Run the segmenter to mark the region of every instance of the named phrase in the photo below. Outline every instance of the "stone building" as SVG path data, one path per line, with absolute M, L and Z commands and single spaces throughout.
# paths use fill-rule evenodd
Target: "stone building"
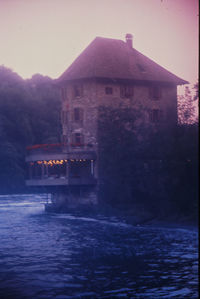
M 98 180 L 98 108 L 102 106 L 138 108 L 143 107 L 142 121 L 154 127 L 164 125 L 170 126 L 177 123 L 177 85 L 189 83 L 179 78 L 133 48 L 133 39 L 131 34 L 126 34 L 126 41 L 97 37 L 89 45 L 62 75 L 55 81 L 60 90 L 62 101 L 61 121 L 62 125 L 61 144 L 53 145 L 34 146 L 30 147 L 26 160 L 29 165 L 29 178 L 26 185 L 33 186 L 47 186 L 54 195 L 54 201 L 57 205 L 72 205 L 88 203 L 96 204 L 98 200 L 97 196 Z

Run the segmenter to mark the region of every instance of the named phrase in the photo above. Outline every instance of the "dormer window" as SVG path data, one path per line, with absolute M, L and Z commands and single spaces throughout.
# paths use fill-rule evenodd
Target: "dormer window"
M 81 97 L 83 93 L 83 89 L 81 84 L 75 84 L 73 87 L 74 98 L 80 98 Z
M 133 86 L 128 85 L 124 85 L 120 87 L 120 94 L 121 98 L 129 98 L 133 96 Z
M 149 89 L 149 95 L 151 100 L 160 100 L 161 98 L 161 90 L 160 86 L 151 86 Z
M 145 73 L 146 71 L 146 69 L 142 66 L 144 65 L 138 64 L 137 63 L 138 69 L 141 71 L 139 72 Z
M 113 93 L 113 88 L 111 87 L 105 87 L 105 94 L 110 95 L 114 94 Z

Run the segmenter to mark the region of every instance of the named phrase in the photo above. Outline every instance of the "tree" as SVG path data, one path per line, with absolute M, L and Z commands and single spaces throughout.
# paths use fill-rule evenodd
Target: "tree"
M 21 191 L 25 186 L 25 152 L 26 146 L 33 144 L 53 142 L 59 142 L 60 130 L 60 121 L 59 123 L 60 107 L 59 92 L 54 86 L 53 79 L 36 74 L 32 79 L 24 80 L 10 69 L 0 65 L 0 137 L 1 141 L 0 158 L 0 191 L 1 193 Z
M 192 124 L 198 122 L 197 110 L 195 104 L 195 102 L 198 98 L 198 83 L 196 83 L 193 88 L 195 91 L 195 95 L 193 96 L 191 91 L 190 90 L 189 86 L 186 86 L 184 95 L 182 95 L 178 96 L 178 118 L 179 124 Z
M 124 208 L 128 207 L 135 209 L 135 213 L 139 213 L 145 211 L 155 216 L 161 215 L 165 217 L 175 216 L 179 217 L 196 215 L 198 192 L 198 173 L 197 169 L 198 161 L 198 129 L 196 124 L 190 125 L 175 126 L 173 129 L 168 127 L 159 127 L 155 130 L 141 123 L 138 127 L 137 119 L 142 111 L 139 112 L 133 109 L 113 109 L 106 107 L 101 107 L 99 117 L 99 145 L 100 197 L 104 202 L 116 207 L 119 206 Z

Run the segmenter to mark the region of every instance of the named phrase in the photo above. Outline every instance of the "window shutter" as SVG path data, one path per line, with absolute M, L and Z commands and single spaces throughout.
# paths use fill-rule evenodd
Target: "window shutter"
M 79 117 L 80 115 L 80 121 L 83 122 L 84 114 L 83 115 L 83 110 L 84 109 L 80 108 Z
M 123 98 L 125 97 L 125 88 L 126 87 L 122 86 L 120 88 L 120 97 Z
M 133 86 L 127 86 L 126 89 L 127 89 L 126 94 L 127 98 L 134 96 L 133 95 Z
M 152 123 L 153 121 L 153 110 L 150 110 L 149 113 L 149 119 Z
M 63 144 L 67 144 L 67 136 L 66 135 L 62 135 L 62 142 Z
M 151 85 L 149 88 L 149 98 L 152 99 L 153 97 L 153 87 Z
M 83 146 L 84 142 L 84 136 L 85 135 L 81 134 L 81 143 Z
M 73 87 L 73 94 L 74 98 L 78 98 L 83 96 L 83 85 L 81 84 L 75 84 Z
M 80 89 L 80 95 L 82 98 L 83 94 L 83 85 L 81 83 L 79 87 Z
M 160 98 L 160 87 L 158 86 L 154 86 L 153 91 L 153 100 L 159 100 Z
M 162 96 L 162 91 L 161 87 L 158 87 L 158 96 L 160 100 Z
M 65 86 L 64 91 L 64 100 L 66 100 L 67 96 L 67 88 Z
M 76 136 L 74 132 L 72 135 L 72 144 L 74 145 L 76 142 Z
M 164 114 L 162 110 L 159 110 L 159 121 L 161 121 L 161 123 L 164 119 Z
M 61 91 L 61 97 L 63 101 L 64 99 L 64 88 L 62 88 Z
M 62 124 L 66 124 L 67 122 L 67 112 L 64 110 L 62 110 L 61 113 L 61 120 Z
M 149 89 L 149 98 L 152 100 L 159 100 L 161 97 L 161 90 L 160 86 L 154 85 L 152 86 L 150 86 Z
M 73 119 L 75 122 L 79 121 L 79 108 L 74 108 L 73 113 Z

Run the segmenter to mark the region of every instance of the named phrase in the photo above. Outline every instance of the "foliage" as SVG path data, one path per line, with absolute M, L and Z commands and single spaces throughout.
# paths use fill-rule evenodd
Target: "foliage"
M 198 99 L 198 83 L 196 83 L 193 88 L 195 92 L 194 96 L 188 86 L 185 87 L 185 91 L 184 95 L 182 95 L 178 96 L 178 116 L 179 124 L 183 125 L 185 124 L 189 124 L 197 123 L 198 121 L 197 110 L 195 101 L 196 102 Z
M 25 150 L 26 146 L 37 143 L 59 142 L 58 138 L 60 130 L 59 118 L 60 106 L 58 91 L 54 86 L 52 79 L 38 75 L 34 75 L 30 80 L 24 80 L 18 75 L 11 70 L 3 66 L 0 66 L 0 137 L 1 141 L 0 156 L 0 193 L 12 192 L 16 192 L 24 186 L 25 172 Z
M 197 153 L 198 149 L 198 129 L 197 125 L 191 125 L 179 126 L 169 129 L 169 127 L 162 127 L 162 130 L 149 128 L 142 124 L 138 126 L 137 119 L 139 116 L 136 111 L 125 109 L 121 110 L 101 107 L 99 113 L 100 117 L 99 124 L 99 140 L 100 148 L 99 152 L 100 168 L 100 197 L 105 201 L 113 206 L 123 205 L 140 207 L 140 211 L 146 210 L 153 215 L 173 215 L 195 214 L 196 210 L 198 191 L 198 157 Z
M 199 102 L 199 82 L 198 82 L 194 84 L 193 89 L 195 92 L 194 99 L 193 97 L 194 101 L 198 100 Z

